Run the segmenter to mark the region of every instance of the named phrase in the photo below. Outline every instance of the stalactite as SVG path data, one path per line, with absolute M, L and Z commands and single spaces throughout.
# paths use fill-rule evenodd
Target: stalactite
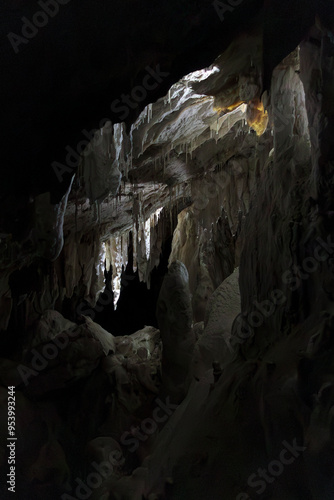
M 145 221 L 144 228 L 145 241 L 146 259 L 148 260 L 150 256 L 150 252 L 151 248 L 150 249 L 151 235 L 151 218 L 149 218 Z
M 137 245 L 138 239 L 136 226 L 134 223 L 132 230 L 132 234 L 133 252 L 133 271 L 136 272 L 137 268 Z
M 106 248 L 106 255 L 105 259 L 106 263 L 106 271 L 109 272 L 111 268 L 111 263 L 112 259 L 111 254 L 111 242 L 110 238 L 105 242 Z
M 133 135 L 132 130 L 131 128 L 130 137 L 130 170 L 134 169 L 133 168 Z
M 122 260 L 124 268 L 125 269 L 127 265 L 128 261 L 128 231 L 127 233 L 123 233 L 121 238 L 122 250 Z
M 149 124 L 153 117 L 153 104 L 149 104 L 148 107 L 148 112 L 147 116 L 148 122 Z

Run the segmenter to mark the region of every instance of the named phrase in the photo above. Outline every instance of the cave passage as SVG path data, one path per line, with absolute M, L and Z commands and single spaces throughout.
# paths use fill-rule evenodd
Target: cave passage
M 162 246 L 162 251 L 158 267 L 153 269 L 150 279 L 150 288 L 148 289 L 147 284 L 139 281 L 138 271 L 133 272 L 133 259 L 131 259 L 132 248 L 129 245 L 129 261 L 125 270 L 122 272 L 120 296 L 118 300 L 116 310 L 112 301 L 107 299 L 113 295 L 102 293 L 100 296 L 102 304 L 108 301 L 109 305 L 101 307 L 102 311 L 95 314 L 94 321 L 116 336 L 121 335 L 129 335 L 143 328 L 147 325 L 158 327 L 156 316 L 156 309 L 157 301 L 163 278 L 167 271 L 168 267 L 168 261 L 171 250 L 171 246 L 172 238 L 170 237 Z M 110 273 L 106 273 L 106 286 L 111 286 L 111 278 Z M 96 304 L 99 305 L 99 299 Z

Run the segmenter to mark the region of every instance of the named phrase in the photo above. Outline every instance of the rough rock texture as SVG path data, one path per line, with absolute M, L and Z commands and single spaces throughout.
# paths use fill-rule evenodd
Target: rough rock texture
M 197 342 L 195 346 L 193 364 L 193 373 L 196 378 L 201 377 L 206 371 L 212 370 L 214 362 L 219 368 L 229 356 L 229 353 L 233 352 L 234 346 L 231 338 L 233 322 L 241 310 L 239 284 L 239 270 L 237 267 L 232 274 L 224 280 L 211 296 L 206 309 L 206 316 L 204 324 L 204 330 Z
M 17 439 L 17 498 L 58 499 L 67 492 L 75 497 L 76 479 L 86 480 L 94 470 L 91 460 L 103 460 L 113 452 L 122 454 L 112 473 L 88 494 L 97 500 L 211 499 L 248 500 L 260 495 L 269 500 L 332 500 L 334 487 L 333 458 L 333 249 L 334 19 L 331 2 L 289 2 L 246 0 L 226 11 L 223 25 L 211 2 L 155 4 L 127 2 L 106 7 L 100 38 L 85 0 L 79 18 L 74 2 L 69 11 L 86 37 L 73 37 L 78 45 L 84 39 L 82 52 L 72 46 L 64 63 L 66 77 L 46 71 L 22 77 L 23 53 L 15 56 L 14 87 L 21 95 L 15 101 L 2 92 L 6 130 L 16 131 L 2 149 L 4 167 L 0 216 L 0 320 L 2 355 L 0 362 L 0 494 L 6 499 L 7 385 L 16 385 Z M 116 282 L 129 257 L 126 247 L 131 235 L 140 279 L 148 281 L 167 236 L 163 220 L 181 212 L 174 236 L 170 269 L 161 292 L 158 313 L 161 332 L 149 326 L 137 333 L 117 339 L 86 317 L 70 322 L 55 312 L 85 303 L 94 304 L 108 272 Z M 143 82 L 145 67 L 159 64 L 171 74 L 119 124 L 97 123 L 109 103 Z M 50 31 L 43 31 L 23 49 L 34 52 L 35 61 L 43 61 L 48 46 L 48 60 L 59 60 L 50 33 L 67 40 L 73 32 L 60 30 L 50 22 Z M 69 160 L 63 184 L 44 167 L 55 159 L 63 162 L 70 144 L 79 144 L 83 127 L 94 127 L 95 138 Z M 154 23 L 154 50 L 149 49 L 151 37 L 138 37 L 139 19 L 150 29 Z M 15 14 L 24 14 L 19 1 L 11 9 L 10 21 L 20 30 Z M 124 18 L 132 35 L 120 33 L 117 21 Z M 236 274 L 228 275 L 239 264 L 240 314 Z M 198 369 L 191 367 L 192 349 L 196 339 L 195 357 Z M 105 56 L 104 43 L 113 47 L 113 57 Z M 224 340 L 231 336 L 231 351 Z M 93 25 L 94 44 L 88 34 Z M 4 74 L 10 65 L 6 56 Z M 25 6 L 33 16 L 29 1 Z
M 79 167 L 71 186 L 58 205 L 50 206 L 50 195 L 44 193 L 32 201 L 30 210 L 36 214 L 20 240 L 4 232 L 1 238 L 4 286 L 0 290 L 4 300 L 11 304 L 11 292 L 5 282 L 16 269 L 32 265 L 38 257 L 53 259 L 58 258 L 55 264 L 58 302 L 74 297 L 76 293 L 93 306 L 102 288 L 101 258 L 103 244 L 113 238 L 129 237 L 129 231 L 133 232 L 138 259 L 140 278 L 149 283 L 151 271 L 158 258 L 147 264 L 143 244 L 147 223 L 161 209 L 178 212 L 193 203 L 197 218 L 204 229 L 211 230 L 211 217 L 220 217 L 223 205 L 233 235 L 240 232 L 242 219 L 248 209 L 250 193 L 263 166 L 272 145 L 272 137 L 268 129 L 260 138 L 255 133 L 258 128 L 249 110 L 259 105 L 261 75 L 260 34 L 255 32 L 234 41 L 224 55 L 208 68 L 191 73 L 174 84 L 166 95 L 144 109 L 128 131 L 123 123 L 112 125 L 108 121 L 86 141 L 81 156 L 70 148 L 68 154 L 68 163 L 78 162 Z M 204 319 L 205 299 L 199 295 L 198 299 L 198 319 Z M 203 250 L 209 245 L 205 243 L 199 254 L 202 269 L 201 274 L 206 274 Z M 3 320 L 3 330 L 9 325 L 11 307 Z M 236 54 L 242 54 L 235 66 L 234 62 Z M 64 251 L 59 256 L 64 235 Z M 50 304 L 44 304 L 41 310 L 50 308 Z M 236 242 L 238 257 L 240 242 Z M 59 167 L 59 176 L 64 171 Z M 213 288 L 219 284 L 216 279 Z
M 22 363 L 18 369 L 22 379 L 20 385 L 25 384 L 30 395 L 41 395 L 56 389 L 65 388 L 67 384 L 72 384 L 82 377 L 87 377 L 96 368 L 102 357 L 116 351 L 113 336 L 89 318 L 85 318 L 84 324 L 80 325 L 70 322 L 54 311 L 47 311 L 35 326 L 37 334 L 33 336 L 25 351 Z
M 217 201 L 218 195 L 213 192 L 214 196 L 210 199 L 206 199 L 201 206 L 201 210 L 196 209 L 196 202 L 189 208 L 181 212 L 178 217 L 178 224 L 174 232 L 171 253 L 168 261 L 172 262 L 178 260 L 184 263 L 189 273 L 189 286 L 192 297 L 192 305 L 195 322 L 204 320 L 207 303 L 212 293 L 231 271 L 234 265 L 235 257 L 235 239 L 232 235 L 227 218 L 222 209 L 222 215 L 218 214 L 221 204 Z
M 169 428 L 160 435 L 155 450 L 142 469 L 138 495 L 165 494 L 168 488 L 168 498 L 221 498 L 223 488 L 225 498 L 248 498 L 264 492 L 268 498 L 331 498 L 334 484 L 331 465 L 333 458 L 329 426 L 331 421 L 332 340 L 331 299 L 332 275 L 330 225 L 332 195 L 330 166 L 333 160 L 332 143 L 326 140 L 333 126 L 331 104 L 333 97 L 333 72 L 329 64 L 333 53 L 333 39 L 323 27 L 312 31 L 300 50 L 300 71 L 298 64 L 298 53 L 293 54 L 275 69 L 272 82 L 269 114 L 274 123 L 274 153 L 254 194 L 245 226 L 244 242 L 240 265 L 240 284 L 242 316 L 252 328 L 250 336 L 243 338 L 233 360 L 227 359 L 213 388 L 206 379 L 193 383 L 185 400 L 172 417 Z M 291 465 L 283 467 L 280 477 L 270 476 L 268 481 L 255 481 L 258 467 L 267 469 L 289 444 L 299 448 Z M 277 111 L 286 117 L 285 128 L 277 118 Z M 172 485 L 168 486 L 170 476 Z
M 159 392 L 161 384 L 161 340 L 159 331 L 152 327 L 147 327 L 129 336 L 115 338 L 87 317 L 83 326 L 74 325 L 54 311 L 48 311 L 36 327 L 42 344 L 30 346 L 29 353 L 32 364 L 0 359 L 0 377 L 2 386 L 16 384 L 16 433 L 18 440 L 17 459 L 21 465 L 17 472 L 18 498 L 51 499 L 60 498 L 65 491 L 70 491 L 76 474 L 82 477 L 89 472 L 92 462 L 101 463 L 114 450 L 122 451 L 122 459 L 115 462 L 113 477 L 118 478 L 124 474 L 123 466 L 127 469 L 132 468 L 147 455 L 147 442 L 143 444 L 135 454 L 127 443 L 127 434 L 146 417 L 152 414 L 152 405 Z M 0 456 L 2 469 L 7 464 L 6 451 L 7 440 L 3 437 L 0 442 Z M 1 414 L 5 414 L 7 402 L 7 389 L 1 388 L 0 395 Z M 6 436 L 7 418 L 0 420 L 1 436 Z M 59 351 L 56 357 L 52 356 L 51 346 L 57 346 Z M 35 373 L 22 371 L 30 366 Z M 7 498 L 5 491 L 3 498 Z

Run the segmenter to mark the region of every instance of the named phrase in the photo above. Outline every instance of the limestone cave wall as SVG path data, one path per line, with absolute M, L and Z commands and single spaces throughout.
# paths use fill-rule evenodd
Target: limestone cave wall
M 288 6 L 276 1 L 180 2 L 151 6 L 146 2 L 104 3 L 104 14 L 85 0 L 80 14 L 74 1 L 34 43 L 31 39 L 30 65 L 21 48 L 14 61 L 4 48 L 4 68 L 28 70 L 26 88 L 18 98 L 20 83 L 4 82 L 4 93 L 13 96 L 3 107 L 8 126 L 16 130 L 3 148 L 3 161 L 8 174 L 1 187 L 0 252 L 0 486 L 1 498 L 44 500 L 86 498 L 101 500 L 213 499 L 331 500 L 334 494 L 333 453 L 333 304 L 334 30 L 334 14 L 332 2 L 290 2 Z M 8 489 L 8 387 L 15 388 L 15 494 Z M 47 46 L 53 58 L 49 78 L 43 73 L 38 81 L 35 71 Z M 4 16 L 3 30 L 16 25 L 23 7 L 19 1 Z M 60 47 L 70 47 L 56 81 Z M 76 18 L 75 44 L 69 35 L 70 18 Z M 132 107 L 120 95 L 142 95 Z M 64 26 L 64 37 L 55 43 L 55 29 Z M 36 104 L 36 92 L 43 87 L 41 105 Z M 143 86 L 149 78 L 155 80 L 154 89 Z M 36 116 L 28 116 L 28 109 L 36 107 Z M 106 102 L 113 103 L 106 119 Z M 21 174 L 26 160 L 29 174 Z M 33 16 L 32 1 L 26 7 Z

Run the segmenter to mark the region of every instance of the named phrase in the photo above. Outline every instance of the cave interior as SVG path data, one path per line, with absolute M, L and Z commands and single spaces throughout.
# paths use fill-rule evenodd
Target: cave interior
M 0 6 L 2 79 L 0 96 L 2 121 L 0 191 L 0 493 L 2 499 L 34 500 L 79 499 L 106 500 L 334 500 L 334 240 L 334 4 L 332 0 L 260 0 L 192 1 L 82 0 L 14 1 Z

